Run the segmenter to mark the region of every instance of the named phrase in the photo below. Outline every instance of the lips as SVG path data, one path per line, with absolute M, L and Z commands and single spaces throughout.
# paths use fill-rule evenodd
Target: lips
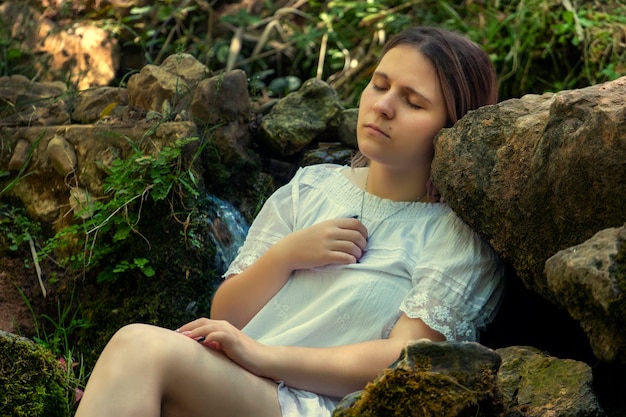
M 389 138 L 389 135 L 382 130 L 381 128 L 374 124 L 369 123 L 364 126 L 365 127 L 367 131 L 368 130 L 372 132 L 383 136 L 387 138 Z

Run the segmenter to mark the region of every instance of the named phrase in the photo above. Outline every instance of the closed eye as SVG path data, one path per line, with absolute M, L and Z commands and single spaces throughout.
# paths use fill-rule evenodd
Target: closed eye
M 424 107 L 412 101 L 412 98 L 407 95 L 403 97 L 403 101 L 410 107 L 413 109 L 421 109 Z M 373 83 L 372 82 L 371 87 L 376 91 L 386 91 L 390 88 L 389 87 L 385 85 L 381 85 Z
M 413 103 L 409 98 L 405 98 L 404 100 L 409 106 L 410 107 L 414 109 L 422 109 L 423 107 L 421 105 Z

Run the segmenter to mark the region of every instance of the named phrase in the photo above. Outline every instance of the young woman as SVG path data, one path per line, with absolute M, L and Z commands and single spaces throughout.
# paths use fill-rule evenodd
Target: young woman
M 502 270 L 494 252 L 441 201 L 429 175 L 434 152 L 433 139 L 442 128 L 451 126 L 468 111 L 496 101 L 495 72 L 487 56 L 477 45 L 454 33 L 434 28 L 411 28 L 390 40 L 361 98 L 357 130 L 359 149 L 365 162 L 355 167 L 317 165 L 300 169 L 290 183 L 273 193 L 255 220 L 245 242 L 213 298 L 211 319 L 201 318 L 174 331 L 141 324 L 128 325 L 116 333 L 99 358 L 77 411 L 77 417 L 118 416 L 268 416 L 330 416 L 340 397 L 360 389 L 397 358 L 408 341 L 418 339 L 472 341 L 492 317 L 502 294 Z

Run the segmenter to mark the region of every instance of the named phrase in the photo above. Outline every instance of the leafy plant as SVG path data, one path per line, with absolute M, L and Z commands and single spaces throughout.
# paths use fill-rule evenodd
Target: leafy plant
M 156 273 L 146 258 L 142 257 L 112 261 L 109 257 L 121 255 L 126 251 L 120 249 L 133 238 L 138 236 L 144 240 L 149 248 L 150 244 L 140 231 L 139 226 L 143 205 L 148 201 L 157 202 L 165 200 L 175 195 L 198 195 L 196 178 L 191 167 L 184 168 L 181 155 L 183 146 L 199 138 L 189 138 L 176 141 L 173 145 L 152 153 L 146 153 L 131 140 L 127 139 L 131 147 L 131 154 L 125 158 L 118 158 L 107 168 L 109 174 L 105 181 L 104 190 L 107 195 L 107 199 L 86 201 L 77 214 L 78 218 L 86 217 L 86 219 L 63 229 L 47 242 L 43 252 L 47 254 L 64 252 L 68 255 L 60 261 L 72 270 L 85 273 L 99 266 L 98 281 L 115 280 L 120 274 L 137 268 L 147 276 L 152 276 Z M 88 211 L 89 215 L 81 216 Z
M 613 80 L 626 73 L 626 48 L 624 48 L 624 40 L 626 40 L 626 5 L 621 5 L 622 13 L 616 13 L 606 10 L 599 4 L 585 4 L 578 10 L 576 15 L 584 32 L 583 46 L 585 69 L 584 73 L 591 83 L 596 83 L 605 80 Z
M 579 5 L 568 1 L 521 0 L 514 2 L 503 2 L 496 0 L 474 2 L 464 7 L 447 7 L 449 18 L 444 22 L 444 26 L 464 33 L 483 47 L 490 55 L 499 74 L 501 99 L 521 96 L 525 94 L 579 88 L 613 79 L 626 72 L 626 49 L 623 45 L 626 5 L 620 2 L 583 2 Z

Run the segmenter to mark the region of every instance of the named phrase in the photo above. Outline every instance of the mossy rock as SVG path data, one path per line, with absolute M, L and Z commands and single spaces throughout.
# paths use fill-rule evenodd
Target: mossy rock
M 0 416 L 22 417 L 64 417 L 70 415 L 67 392 L 64 372 L 59 362 L 50 351 L 25 338 L 8 333 L 0 331 Z
M 432 342 L 424 340 L 411 342 L 405 347 L 399 360 L 389 368 L 385 369 L 377 379 L 367 385 L 364 390 L 345 397 L 333 412 L 333 417 L 371 417 L 394 416 L 419 417 L 433 416 L 444 417 L 487 417 L 504 415 L 506 409 L 497 385 L 497 373 L 501 360 L 497 353 L 476 343 L 450 342 Z

